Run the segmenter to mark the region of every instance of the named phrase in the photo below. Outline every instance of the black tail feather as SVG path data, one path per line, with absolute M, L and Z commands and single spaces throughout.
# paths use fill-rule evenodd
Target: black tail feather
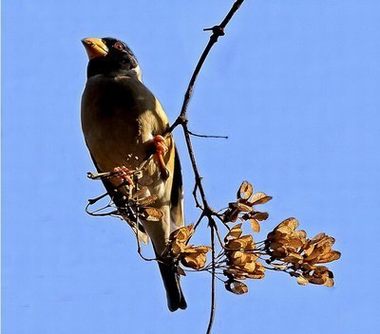
M 168 307 L 171 312 L 173 312 L 179 309 L 187 309 L 187 304 L 180 286 L 179 274 L 176 272 L 176 268 L 172 265 L 165 264 L 159 262 L 158 264 L 166 291 Z

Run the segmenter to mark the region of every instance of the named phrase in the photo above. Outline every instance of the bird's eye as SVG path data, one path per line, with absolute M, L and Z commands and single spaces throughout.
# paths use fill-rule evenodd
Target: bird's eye
M 121 42 L 117 42 L 112 46 L 118 50 L 123 50 L 124 48 L 123 44 Z

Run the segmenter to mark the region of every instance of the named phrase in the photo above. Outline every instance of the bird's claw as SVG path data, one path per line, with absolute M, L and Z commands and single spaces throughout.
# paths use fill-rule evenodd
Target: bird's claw
M 166 167 L 163 156 L 168 150 L 165 139 L 162 135 L 157 135 L 153 138 L 152 142 L 154 146 L 154 157 L 160 171 L 161 175 L 161 176 L 165 181 L 169 176 L 169 172 Z
M 131 172 L 128 168 L 124 166 L 119 166 L 121 167 L 116 167 L 113 169 L 112 176 L 110 180 L 114 186 L 118 187 L 124 185 L 128 185 L 132 186 L 133 185 L 133 181 L 131 177 Z

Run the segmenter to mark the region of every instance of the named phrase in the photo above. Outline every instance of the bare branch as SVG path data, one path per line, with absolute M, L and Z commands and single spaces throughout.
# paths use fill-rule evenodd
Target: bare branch
M 209 224 L 211 231 L 211 237 L 210 235 L 211 243 L 211 255 L 212 259 L 211 264 L 211 276 L 212 274 L 211 283 L 211 298 L 210 313 L 208 327 L 206 333 L 206 334 L 210 334 L 211 333 L 215 315 L 215 305 L 216 307 L 215 298 L 215 276 L 216 278 L 215 269 L 215 234 L 216 224 L 213 218 L 211 216 L 209 219 Z
M 175 127 L 179 125 L 187 122 L 186 118 L 187 116 L 187 108 L 192 95 L 195 82 L 202 67 L 213 45 L 217 42 L 219 37 L 225 35 L 224 30 L 228 23 L 244 1 L 245 0 L 236 0 L 232 7 L 226 16 L 220 24 L 213 27 L 204 29 L 204 31 L 212 30 L 212 34 L 210 37 L 209 41 L 204 50 L 197 64 L 189 83 L 184 99 L 180 115 L 170 128 L 171 133 Z
M 195 137 L 203 138 L 220 139 L 228 139 L 228 136 L 214 135 L 209 135 L 197 134 L 189 130 L 189 134 Z
M 211 30 L 212 34 L 199 60 L 193 73 L 187 88 L 182 106 L 181 111 L 177 119 L 169 129 L 168 132 L 172 132 L 178 125 L 181 125 L 184 133 L 187 148 L 195 178 L 195 186 L 193 191 L 193 195 L 197 206 L 203 211 L 201 217 L 208 217 L 211 236 L 212 252 L 212 262 L 211 303 L 211 307 L 207 334 L 211 333 L 214 320 L 215 310 L 215 235 L 216 224 L 213 216 L 219 217 L 218 213 L 211 208 L 208 203 L 203 185 L 202 180 L 196 160 L 191 139 L 191 135 L 195 136 L 188 128 L 187 109 L 192 96 L 195 83 L 199 73 L 211 49 L 220 36 L 224 36 L 224 30 L 225 28 L 244 0 L 236 0 L 228 13 L 220 24 L 209 29 L 205 29 L 206 31 Z M 201 206 L 196 195 L 198 190 L 203 204 Z M 210 138 L 210 136 L 206 137 L 207 136 L 198 135 L 198 137 L 203 137 Z M 199 223 L 201 219 L 197 222 Z

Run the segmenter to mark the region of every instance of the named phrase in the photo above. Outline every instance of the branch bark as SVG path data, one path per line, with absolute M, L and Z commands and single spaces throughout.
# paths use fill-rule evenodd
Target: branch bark
M 210 334 L 212 330 L 213 322 L 214 324 L 215 312 L 216 304 L 215 300 L 216 296 L 215 291 L 215 277 L 216 279 L 215 270 L 215 228 L 216 224 L 213 218 L 211 217 L 209 221 L 209 225 L 211 229 L 211 233 L 210 237 L 211 241 L 211 250 L 212 260 L 211 265 L 212 263 L 211 274 L 211 298 L 210 313 L 208 327 L 206 333 L 206 334 Z
M 216 224 L 213 217 L 219 215 L 209 205 L 203 185 L 202 180 L 195 156 L 192 144 L 191 137 L 194 134 L 189 130 L 188 125 L 187 111 L 190 100 L 193 94 L 194 86 L 203 65 L 212 48 L 221 36 L 225 35 L 224 30 L 243 2 L 245 0 L 236 0 L 227 14 L 220 24 L 213 27 L 204 29 L 204 31 L 212 31 L 210 38 L 204 50 L 201 55 L 193 73 L 185 93 L 181 111 L 176 120 L 168 130 L 168 132 L 172 132 L 178 125 L 181 125 L 184 133 L 187 148 L 195 178 L 195 187 L 193 193 L 194 199 L 197 207 L 199 207 L 202 211 L 201 217 L 207 217 L 210 229 L 210 233 L 212 253 L 211 301 L 209 321 L 206 334 L 211 334 L 215 315 L 215 232 Z M 200 193 L 202 203 L 199 203 L 197 196 L 197 191 Z

